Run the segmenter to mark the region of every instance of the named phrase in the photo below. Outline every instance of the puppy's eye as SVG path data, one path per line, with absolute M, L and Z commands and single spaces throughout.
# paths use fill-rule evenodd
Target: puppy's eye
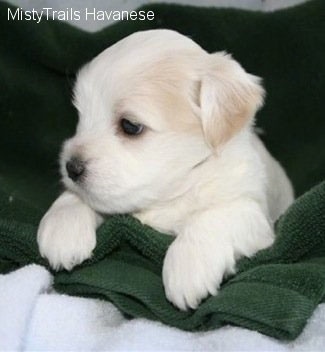
M 123 132 L 128 135 L 138 135 L 142 133 L 144 128 L 144 126 L 135 122 L 131 122 L 130 120 L 123 118 L 120 121 L 120 125 Z

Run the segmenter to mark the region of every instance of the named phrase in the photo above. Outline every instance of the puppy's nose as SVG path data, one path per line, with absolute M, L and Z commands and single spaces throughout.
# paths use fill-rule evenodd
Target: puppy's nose
M 66 164 L 66 168 L 69 178 L 70 178 L 74 181 L 77 181 L 84 172 L 85 171 L 85 167 L 84 163 L 81 159 L 74 157 L 73 156 Z

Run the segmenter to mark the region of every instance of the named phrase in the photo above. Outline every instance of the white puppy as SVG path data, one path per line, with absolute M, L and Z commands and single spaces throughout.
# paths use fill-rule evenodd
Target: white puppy
M 61 157 L 61 172 L 66 190 L 54 203 L 42 219 L 38 232 L 38 241 L 41 254 L 48 259 L 52 267 L 69 269 L 90 257 L 96 244 L 96 228 L 102 221 L 102 214 L 131 213 L 142 222 L 162 232 L 177 236 L 166 254 L 163 270 L 163 280 L 167 298 L 180 309 L 195 308 L 209 293 L 215 295 L 225 274 L 234 272 L 236 260 L 244 255 L 248 257 L 272 244 L 274 237 L 272 224 L 293 200 L 293 192 L 289 181 L 279 163 L 273 159 L 253 131 L 254 113 L 262 105 L 264 92 L 257 77 L 249 74 L 230 56 L 222 52 L 209 54 L 190 39 L 171 30 L 152 30 L 133 34 L 104 51 L 80 71 L 75 87 L 74 102 L 80 116 L 76 135 L 65 143 Z

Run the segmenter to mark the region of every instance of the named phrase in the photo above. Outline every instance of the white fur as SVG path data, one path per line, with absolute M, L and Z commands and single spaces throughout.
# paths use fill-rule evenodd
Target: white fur
M 66 190 L 52 206 L 41 221 L 38 238 L 41 254 L 49 259 L 51 265 L 57 269 L 61 267 L 68 269 L 90 257 L 96 241 L 95 228 L 102 222 L 98 214 L 131 213 L 141 221 L 161 231 L 177 236 L 167 252 L 163 269 L 163 279 L 167 298 L 180 309 L 195 308 L 209 293 L 215 295 L 225 274 L 234 272 L 236 260 L 243 256 L 250 256 L 273 243 L 273 223 L 293 200 L 292 188 L 284 171 L 268 152 L 253 131 L 253 119 L 256 111 L 262 104 L 264 92 L 258 78 L 245 72 L 241 66 L 225 53 L 209 54 L 188 38 L 168 29 L 135 33 L 107 49 L 81 70 L 76 83 L 74 101 L 80 115 L 76 135 L 65 143 L 61 157 L 61 170 Z M 81 183 L 75 183 L 69 178 L 65 169 L 66 162 L 76 154 L 86 162 L 86 176 Z M 119 131 L 119 122 L 124 116 L 146 126 L 143 134 L 132 138 Z
M 41 221 L 38 232 L 38 244 L 41 255 L 47 258 L 50 264 L 54 269 L 58 269 L 62 266 L 68 270 L 72 269 L 75 265 L 79 264 L 91 256 L 91 254 L 96 244 L 96 227 L 100 225 L 101 221 L 101 217 L 75 195 L 69 192 L 64 192 L 52 205 Z

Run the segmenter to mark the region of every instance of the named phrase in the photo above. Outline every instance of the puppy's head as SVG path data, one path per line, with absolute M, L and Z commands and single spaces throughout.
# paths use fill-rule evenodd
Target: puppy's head
M 78 194 L 96 210 L 107 213 L 132 212 L 138 211 L 158 202 L 177 197 L 185 180 L 194 168 L 243 129 L 248 129 L 258 107 L 262 104 L 263 91 L 257 78 L 247 73 L 230 56 L 223 53 L 209 54 L 188 38 L 170 30 L 156 30 L 135 33 L 104 51 L 80 71 L 75 87 L 74 102 L 79 114 L 79 121 L 75 136 L 65 142 L 61 158 L 61 170 L 65 186 Z

